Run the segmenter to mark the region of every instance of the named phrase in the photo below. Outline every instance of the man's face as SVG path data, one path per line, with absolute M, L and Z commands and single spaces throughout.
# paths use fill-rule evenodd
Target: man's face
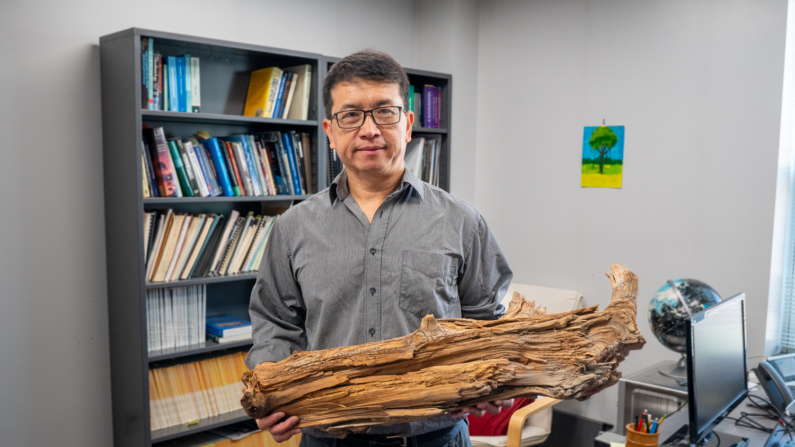
M 357 174 L 381 176 L 388 178 L 402 171 L 404 167 L 404 156 L 406 144 L 411 138 L 411 129 L 414 114 L 401 112 L 399 123 L 387 125 L 376 125 L 371 115 L 367 114 L 362 127 L 353 129 L 341 129 L 336 119 L 324 121 L 324 129 L 330 141 L 330 147 L 336 151 L 346 169 Z M 368 110 L 385 106 L 405 106 L 400 95 L 398 84 L 369 81 L 360 79 L 355 82 L 345 82 L 337 84 L 331 92 L 333 102 L 332 114 L 346 110 Z

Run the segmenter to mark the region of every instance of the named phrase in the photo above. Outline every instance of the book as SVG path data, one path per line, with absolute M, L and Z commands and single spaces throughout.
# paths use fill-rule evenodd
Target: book
M 149 46 L 148 44 L 149 38 L 142 37 L 140 45 L 141 71 L 141 109 L 149 109 L 149 91 L 148 87 L 149 79 L 149 60 L 148 56 Z
M 167 233 L 164 237 L 160 257 L 157 262 L 151 282 L 163 282 L 165 279 L 171 265 L 172 260 L 182 233 L 182 228 L 186 215 L 182 214 L 174 214 L 169 228 Z
M 434 99 L 435 95 L 434 90 L 434 86 L 425 84 L 424 89 L 424 93 L 423 101 L 424 107 L 423 112 L 423 127 L 430 128 L 434 127 L 433 123 Z
M 286 87 L 285 85 L 286 99 L 281 106 L 278 118 L 286 119 L 293 99 L 297 84 L 296 80 L 297 76 L 296 74 L 291 72 L 287 72 L 288 77 Z
M 270 164 L 268 155 L 267 150 L 264 146 L 261 141 L 255 141 L 256 147 L 259 152 L 260 157 L 259 157 L 262 164 L 263 169 L 267 178 L 268 190 L 270 195 L 276 195 L 277 193 L 275 183 L 273 176 L 273 172 Z
M 187 112 L 186 79 L 186 69 L 184 57 L 175 57 L 176 75 L 176 82 L 174 90 L 176 90 L 177 95 L 178 107 L 178 112 Z
M 206 333 L 221 337 L 238 336 L 236 335 L 247 334 L 250 338 L 252 331 L 252 322 L 227 315 L 223 315 L 218 317 L 207 318 L 206 323 Z
M 178 145 L 181 149 L 185 165 L 189 175 L 194 177 L 191 183 L 194 189 L 194 195 L 204 197 L 209 197 L 210 195 L 209 185 L 205 177 L 199 160 L 193 148 L 193 143 L 189 141 L 183 141 L 179 140 Z M 187 167 L 191 167 L 188 171 Z
M 200 72 L 200 58 L 196 57 L 190 57 L 191 77 L 192 98 L 191 107 L 191 112 L 196 113 L 200 113 L 201 105 Z
M 249 340 L 253 337 L 248 334 L 242 334 L 234 336 L 223 337 L 219 337 L 213 334 L 207 334 L 207 339 L 216 343 L 222 344 L 236 341 Z
M 172 160 L 174 164 L 182 196 L 187 197 L 194 197 L 194 193 L 191 184 L 190 179 L 187 174 L 177 143 L 175 139 L 169 139 L 167 142 Z
M 414 96 L 414 100 L 413 104 L 415 116 L 414 123 L 413 127 L 422 127 L 423 117 L 422 97 L 421 93 L 415 91 Z
M 301 194 L 307 194 L 306 181 L 304 167 L 305 165 L 303 151 L 300 136 L 296 131 L 289 131 L 289 135 L 296 165 L 296 170 L 299 181 L 300 191 Z
M 184 240 L 180 249 L 178 252 L 177 260 L 173 269 L 166 279 L 168 281 L 173 281 L 178 280 L 192 251 L 197 240 L 198 234 L 206 219 L 205 215 L 199 215 L 193 217 L 190 221 Z
M 208 271 L 213 272 L 217 271 L 222 259 L 224 249 L 231 239 L 234 227 L 237 225 L 240 213 L 236 210 L 232 210 L 221 235 L 220 236 L 220 243 L 216 244 L 214 253 Z
M 191 59 L 189 55 L 182 56 L 184 60 L 185 70 L 185 82 L 184 80 L 185 88 L 185 106 L 184 111 L 190 113 L 192 110 L 192 87 L 191 64 Z
M 184 268 L 180 275 L 179 279 L 184 280 L 189 278 L 194 268 L 199 256 L 205 248 L 206 246 L 208 236 L 212 231 L 219 218 L 215 214 L 211 214 L 205 219 L 196 241 Z
M 223 191 L 223 195 L 226 196 L 231 197 L 236 195 L 232 188 L 226 168 L 225 163 L 218 140 L 215 138 L 210 138 L 206 140 L 202 140 L 202 143 L 205 144 L 211 156 L 213 165 L 217 174 L 219 182 Z
M 272 112 L 282 74 L 282 70 L 277 67 L 270 67 L 251 72 L 243 116 L 271 118 Z
M 227 141 L 219 140 L 219 145 L 221 145 L 224 150 L 224 157 L 227 164 L 227 168 L 230 174 L 230 180 L 236 196 L 245 196 L 247 195 L 245 186 L 238 163 L 231 144 Z
M 148 146 L 147 139 L 143 137 L 141 144 L 143 153 L 146 172 L 148 179 L 148 183 L 150 186 L 150 197 L 160 197 L 159 188 L 153 165 L 152 166 L 151 152 Z
M 178 229 L 179 233 L 176 245 L 163 281 L 169 281 L 173 275 L 174 271 L 178 264 L 179 256 L 183 249 L 183 246 L 187 237 L 190 224 L 193 220 L 193 215 L 189 214 L 186 214 L 183 221 Z
M 309 108 L 311 93 L 312 65 L 307 64 L 284 68 L 284 71 L 297 74 L 297 83 L 294 95 L 287 115 L 287 119 L 308 120 Z
M 279 156 L 277 142 L 280 138 L 280 134 L 277 132 L 267 132 L 259 134 L 263 147 L 266 151 L 273 176 L 275 185 L 277 190 L 277 194 L 289 194 L 285 175 L 283 174 L 284 170 L 283 163 L 281 157 Z
M 243 262 L 249 251 L 255 235 L 262 221 L 262 216 L 259 215 L 252 217 L 250 212 L 250 219 L 249 219 L 241 236 L 240 241 L 234 251 L 227 273 L 231 275 L 239 273 Z
M 153 54 L 152 81 L 153 87 L 152 92 L 153 96 L 152 101 L 152 110 L 162 110 L 161 98 L 162 96 L 162 60 L 160 54 Z
M 221 261 L 215 269 L 211 270 L 210 274 L 215 275 L 226 275 L 233 251 L 239 242 L 241 234 L 252 214 L 250 211 L 247 217 L 240 216 L 233 224 L 229 239 L 226 243 L 218 246 L 219 252 L 222 253 Z
M 147 140 L 148 147 L 152 152 L 151 156 L 161 197 L 180 197 L 176 175 L 175 168 L 171 159 L 164 131 L 162 127 L 156 127 L 143 129 L 144 136 Z
M 261 152 L 257 146 L 257 144 L 253 135 L 245 135 L 248 148 L 248 155 L 252 160 L 262 195 L 269 195 L 273 194 L 269 190 L 268 178 L 263 166 L 261 158 Z
M 148 352 L 198 344 L 206 340 L 206 323 L 205 319 L 206 297 L 206 285 L 197 285 L 171 288 L 156 289 L 147 291 L 146 303 L 148 342 Z
M 407 106 L 406 106 L 408 110 L 409 111 L 413 113 L 414 111 L 414 87 L 415 86 L 411 85 L 409 86 L 408 99 L 407 97 L 408 102 Z M 417 117 L 415 115 L 415 122 Z
M 281 106 L 283 102 L 286 83 L 287 77 L 285 73 L 283 72 L 279 83 L 279 87 L 277 91 L 276 98 L 274 102 L 273 111 L 271 115 L 275 118 L 279 118 L 282 116 L 278 113 L 281 109 Z
M 148 37 L 147 42 L 148 49 L 147 50 L 147 83 L 146 87 L 148 91 L 148 98 L 147 107 L 149 110 L 153 110 L 153 100 L 154 96 L 153 91 L 153 68 L 154 46 L 154 39 Z
M 177 78 L 178 78 L 177 71 L 177 58 L 173 56 L 167 56 L 168 70 L 169 109 L 167 110 L 176 112 L 180 111 L 179 89 Z
M 208 189 L 211 197 L 223 196 L 223 191 L 219 183 L 217 175 L 213 166 L 212 165 L 208 147 L 200 142 L 195 138 L 189 138 L 188 141 L 192 144 L 192 148 L 199 162 L 204 177 L 208 184 Z
M 204 247 L 193 269 L 190 274 L 190 277 L 204 277 L 208 271 L 215 252 L 215 248 L 224 229 L 226 220 L 225 216 L 219 216 L 216 222 L 210 232 Z

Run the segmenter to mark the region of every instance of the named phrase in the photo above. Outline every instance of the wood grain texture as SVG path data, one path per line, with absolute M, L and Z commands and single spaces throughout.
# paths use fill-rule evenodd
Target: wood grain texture
M 636 325 L 637 275 L 615 263 L 608 274 L 612 289 L 611 302 L 603 312 L 597 312 L 597 306 L 550 315 L 515 293 L 505 315 L 497 320 L 435 319 L 430 314 L 424 318 L 418 330 L 406 336 L 373 343 L 319 351 L 296 352 L 281 362 L 259 366 L 242 377 L 247 389 L 240 403 L 250 416 L 260 418 L 277 411 L 300 417 L 298 427 L 317 427 L 342 437 L 351 432 L 365 432 L 373 425 L 388 425 L 430 418 L 482 402 L 528 395 L 541 395 L 559 399 L 584 399 L 617 382 L 621 375 L 616 368 L 631 350 L 640 349 L 645 342 Z

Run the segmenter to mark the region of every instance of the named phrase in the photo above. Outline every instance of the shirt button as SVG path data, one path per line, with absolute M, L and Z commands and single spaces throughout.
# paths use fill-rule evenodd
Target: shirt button
M 370 252 L 373 256 L 376 252 L 376 249 L 375 248 L 371 248 L 370 251 Z
M 374 296 L 374 294 L 376 291 L 377 290 L 373 287 L 372 286 L 369 290 L 372 296 L 373 294 Z
M 370 335 L 373 336 L 374 336 L 375 330 L 374 328 L 370 328 L 369 331 Z

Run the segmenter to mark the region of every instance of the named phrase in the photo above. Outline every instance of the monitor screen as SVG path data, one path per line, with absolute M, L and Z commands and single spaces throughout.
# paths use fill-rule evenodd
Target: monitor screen
M 727 414 L 747 396 L 747 369 L 745 327 L 745 296 L 741 294 L 703 311 L 689 319 L 687 337 L 688 383 L 691 443 L 698 443 Z

